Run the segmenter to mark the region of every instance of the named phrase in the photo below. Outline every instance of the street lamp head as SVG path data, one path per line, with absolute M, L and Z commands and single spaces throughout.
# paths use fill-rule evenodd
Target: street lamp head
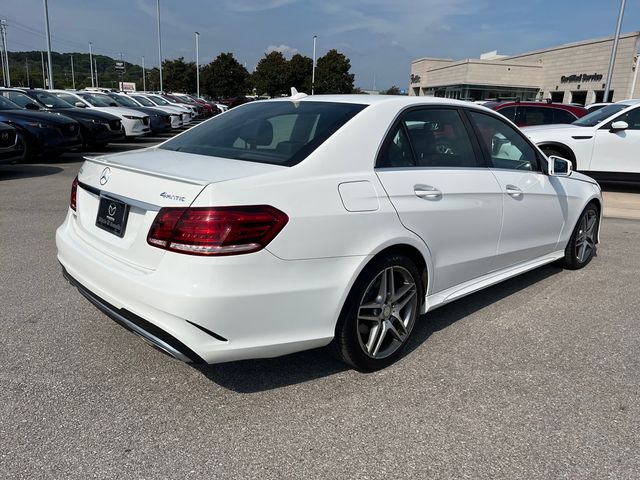
M 196 31 L 195 34 L 199 36 L 200 34 L 200 33 Z

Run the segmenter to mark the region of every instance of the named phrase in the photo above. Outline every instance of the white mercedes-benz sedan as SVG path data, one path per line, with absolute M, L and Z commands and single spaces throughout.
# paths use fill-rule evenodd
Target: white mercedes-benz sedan
M 584 267 L 596 253 L 602 207 L 601 191 L 595 180 L 571 170 L 570 161 L 547 157 L 510 122 L 497 113 L 471 103 L 424 97 L 348 95 L 340 96 L 309 96 L 298 94 L 289 98 L 247 103 L 149 149 L 86 159 L 73 183 L 68 214 L 55 239 L 64 276 L 101 311 L 167 353 L 185 361 L 212 363 L 282 355 L 329 344 L 348 363 L 363 372 L 382 368 L 399 358 L 420 314 L 508 278 L 557 260 L 570 270 Z
M 583 171 L 599 181 L 628 182 L 636 183 L 640 181 L 640 100 L 626 100 L 607 105 L 590 113 L 568 125 L 552 125 L 524 127 L 522 131 L 548 155 L 558 156 L 571 160 L 574 170 Z

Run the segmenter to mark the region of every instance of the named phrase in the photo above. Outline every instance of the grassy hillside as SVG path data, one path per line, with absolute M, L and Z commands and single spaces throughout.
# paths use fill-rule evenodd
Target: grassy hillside
M 54 83 L 54 88 L 72 88 L 73 84 L 71 70 L 71 56 L 73 56 L 76 89 L 91 87 L 89 60 L 89 53 L 64 53 L 52 52 L 52 59 Z M 38 50 L 27 52 L 9 52 L 10 72 L 12 86 L 24 86 L 43 87 L 43 80 L 41 54 Z M 117 88 L 118 81 L 136 82 L 138 90 L 142 90 L 142 69 L 140 65 L 136 65 L 126 62 L 126 72 L 121 76 L 114 68 L 116 59 L 101 55 L 93 55 L 94 59 L 97 63 L 97 77 L 99 86 L 110 88 Z M 147 69 L 146 79 L 147 83 L 147 90 L 158 89 L 158 69 Z M 48 77 L 46 69 L 47 56 L 44 52 L 45 72 Z M 29 73 L 27 77 L 27 64 Z

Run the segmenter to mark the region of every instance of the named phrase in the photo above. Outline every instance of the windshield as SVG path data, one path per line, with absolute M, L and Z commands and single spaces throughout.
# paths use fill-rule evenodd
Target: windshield
M 135 108 L 140 106 L 136 103 L 136 102 L 125 96 L 116 94 L 107 94 L 109 97 L 121 106 L 129 107 L 133 107 Z
M 0 110 L 23 109 L 20 106 L 0 95 Z
M 70 103 L 45 91 L 38 91 L 34 90 L 30 91 L 30 95 L 34 97 L 38 100 L 48 108 L 56 109 L 61 108 L 72 108 L 75 106 Z
M 365 105 L 309 101 L 303 102 L 279 101 L 277 102 L 264 102 L 247 105 L 219 116 L 162 144 L 159 148 L 169 150 L 277 165 L 292 166 L 302 161 L 344 124 L 365 107 Z
M 161 97 L 154 95 L 149 95 L 148 98 L 149 98 L 158 105 L 169 105 L 171 104 Z
M 140 96 L 134 96 L 132 95 L 131 97 L 144 106 L 153 107 L 156 105 L 148 99 L 144 97 Z
M 595 126 L 599 124 L 611 116 L 629 107 L 629 105 L 621 104 L 612 104 L 590 113 L 577 120 L 572 123 L 574 125 L 591 127 Z
M 112 104 L 116 102 L 107 96 L 103 94 L 89 93 L 78 93 L 78 95 L 92 105 L 96 107 L 108 107 L 113 106 Z

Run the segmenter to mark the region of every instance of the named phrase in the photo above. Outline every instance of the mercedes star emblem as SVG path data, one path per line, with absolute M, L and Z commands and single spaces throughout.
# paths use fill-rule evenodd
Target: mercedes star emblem
M 108 181 L 110 177 L 111 173 L 111 171 L 109 167 L 105 167 L 107 168 L 104 168 L 101 174 L 99 182 L 100 182 L 100 185 L 105 185 Z

